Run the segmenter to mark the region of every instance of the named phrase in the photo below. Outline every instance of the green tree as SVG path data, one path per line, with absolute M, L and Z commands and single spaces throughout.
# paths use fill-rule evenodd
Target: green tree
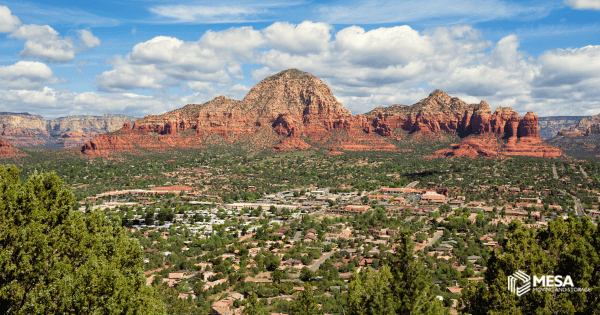
M 303 267 L 301 270 L 301 272 L 299 278 L 303 281 L 308 281 L 315 276 L 314 272 L 307 267 Z
M 278 283 L 280 283 L 281 279 L 283 279 L 284 275 L 281 270 L 276 270 L 272 272 L 270 274 L 273 280 L 273 282 Z
M 549 223 L 547 228 L 538 232 L 523 225 L 518 221 L 514 221 L 509 225 L 506 235 L 508 239 L 503 246 L 503 251 L 494 251 L 488 261 L 484 280 L 487 287 L 470 285 L 468 289 L 462 290 L 463 312 L 474 314 L 600 314 L 600 240 L 600 233 L 586 216 L 581 220 L 569 218 L 565 221 L 560 218 Z M 532 291 L 519 297 L 507 290 L 507 277 L 519 270 L 531 276 L 540 276 L 550 274 L 570 276 L 574 283 L 574 287 L 583 288 L 591 288 L 590 292 L 550 292 Z
M 304 285 L 303 289 L 295 302 L 291 305 L 290 310 L 290 315 L 323 315 L 324 313 L 322 309 L 314 298 L 313 293 L 313 289 L 310 283 L 306 282 Z
M 262 304 L 258 302 L 257 295 L 253 292 L 252 292 L 243 311 L 243 315 L 268 315 L 268 313 L 265 309 Z
M 142 250 L 138 242 L 127 238 L 119 222 L 110 222 L 101 212 L 85 213 L 71 211 L 74 200 L 73 194 L 63 187 L 63 183 L 55 173 L 34 174 L 22 185 L 19 180 L 19 170 L 14 166 L 7 168 L 0 165 L 0 277 L 0 312 L 7 314 L 132 314 L 136 313 L 161 314 L 165 312 L 164 306 L 157 298 L 156 292 L 146 284 L 143 275 Z
M 441 303 L 432 292 L 432 285 L 430 281 L 429 271 L 423 265 L 424 257 L 415 258 L 414 245 L 409 233 L 403 232 L 401 236 L 402 244 L 397 247 L 397 252 L 390 262 L 391 267 L 383 266 L 379 273 L 370 269 L 354 275 L 349 285 L 349 294 L 348 298 L 349 314 L 408 314 L 412 315 L 421 314 L 447 314 L 448 310 L 443 307 Z
M 420 243 L 424 242 L 427 238 L 427 234 L 423 233 L 424 232 L 420 232 L 415 235 L 416 241 Z
M 391 272 L 393 276 L 392 287 L 392 292 L 396 299 L 395 309 L 397 314 L 445 314 L 449 311 L 443 307 L 432 291 L 432 284 L 430 280 L 430 275 L 423 262 L 422 252 L 418 251 L 419 257 L 415 258 L 414 245 L 409 233 L 403 232 L 401 236 L 401 245 L 396 248 L 397 252 L 391 264 Z
M 395 300 L 391 290 L 391 284 L 393 277 L 388 266 L 383 266 L 379 273 L 369 267 L 360 272 L 353 275 L 348 289 L 348 315 L 369 314 L 378 315 L 395 314 Z

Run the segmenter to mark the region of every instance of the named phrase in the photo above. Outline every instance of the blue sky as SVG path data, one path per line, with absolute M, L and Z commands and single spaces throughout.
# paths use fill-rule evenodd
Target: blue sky
M 532 1 L 489 1 L 484 4 L 475 0 L 367 1 L 115 1 L 92 2 L 70 1 L 0 1 L 0 111 L 27 112 L 50 118 L 71 115 L 127 114 L 139 117 L 149 114 L 159 114 L 192 103 L 203 103 L 221 95 L 241 100 L 252 86 L 267 76 L 292 67 L 311 72 L 330 86 L 335 96 L 355 114 L 364 113 L 378 106 L 415 103 L 435 89 L 441 89 L 470 103 L 487 100 L 494 111 L 497 106 L 510 107 L 522 114 L 532 111 L 541 116 L 566 115 L 592 115 L 600 112 L 600 0 Z

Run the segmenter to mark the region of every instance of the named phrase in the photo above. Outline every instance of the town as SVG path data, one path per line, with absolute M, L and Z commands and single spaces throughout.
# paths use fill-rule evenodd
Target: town
M 396 164 L 396 172 L 389 172 L 390 158 L 357 157 L 346 160 L 326 156 L 323 160 L 307 158 L 290 159 L 289 165 L 262 158 L 248 159 L 243 163 L 195 167 L 186 161 L 166 172 L 161 170 L 165 186 L 153 184 L 140 188 L 106 191 L 80 199 L 79 212 L 102 211 L 127 227 L 129 236 L 138 240 L 143 249 L 147 284 L 163 286 L 186 305 L 214 314 L 241 314 L 250 296 L 255 293 L 263 306 L 273 313 L 288 314 L 292 304 L 309 282 L 325 313 L 342 313 L 344 303 L 339 302 L 347 291 L 352 275 L 366 268 L 378 270 L 389 261 L 400 244 L 399 231 L 409 231 L 415 245 L 413 250 L 424 254 L 423 264 L 431 270 L 436 296 L 456 314 L 460 292 L 471 282 L 482 282 L 488 259 L 493 251 L 502 250 L 507 228 L 514 220 L 535 230 L 547 227 L 549 221 L 571 217 L 580 220 L 585 217 L 597 225 L 600 190 L 598 183 L 598 166 L 587 162 L 534 159 L 479 160 L 471 162 L 433 160 L 430 165 Z M 295 179 L 310 173 L 329 170 L 351 164 L 355 169 L 354 176 L 373 176 L 366 185 L 357 185 L 357 179 L 334 177 L 336 186 L 320 186 L 320 181 L 298 188 L 293 188 Z M 287 170 L 291 173 L 279 174 L 280 182 L 272 181 L 269 166 Z M 131 166 L 131 174 L 145 163 Z M 302 176 L 295 176 L 300 169 L 304 172 Z M 75 189 L 83 184 L 74 181 Z

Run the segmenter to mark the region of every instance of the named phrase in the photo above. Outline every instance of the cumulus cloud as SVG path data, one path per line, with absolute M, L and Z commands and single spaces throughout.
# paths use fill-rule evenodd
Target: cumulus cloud
M 102 115 L 108 113 L 130 115 L 136 117 L 142 117 L 149 114 L 159 114 L 179 108 L 187 104 L 202 104 L 220 95 L 226 95 L 230 97 L 237 98 L 246 94 L 249 88 L 239 85 L 235 85 L 226 89 L 212 89 L 196 92 L 190 95 L 167 94 L 161 93 L 150 95 L 145 95 L 134 93 L 108 93 L 86 92 L 78 93 L 65 89 L 55 89 L 48 87 L 38 90 L 24 90 L 14 89 L 8 90 L 0 88 L 0 111 L 14 111 L 15 107 L 19 110 L 42 115 L 47 119 L 70 115 Z
M 570 6 L 575 9 L 584 10 L 582 9 L 600 10 L 600 1 L 596 0 L 565 0 L 564 3 Z
M 580 115 L 600 110 L 598 85 L 600 81 L 600 46 L 546 51 L 537 60 L 520 49 L 519 38 L 513 34 L 494 42 L 487 40 L 479 30 L 467 25 L 434 28 L 420 32 L 408 26 L 383 27 L 368 31 L 358 26 L 345 27 L 333 35 L 331 26 L 323 23 L 304 22 L 297 25 L 286 23 L 274 23 L 261 31 L 246 27 L 231 28 L 220 32 L 208 31 L 196 42 L 186 42 L 176 38 L 160 36 L 136 45 L 128 55 L 111 59 L 113 69 L 98 76 L 97 80 L 100 91 L 121 92 L 138 89 L 164 90 L 169 87 L 180 87 L 182 92 L 193 91 L 202 95 L 235 95 L 242 99 L 249 87 L 234 84 L 233 79 L 243 79 L 243 64 L 253 64 L 252 80 L 258 81 L 279 71 L 294 68 L 310 72 L 330 86 L 335 96 L 355 114 L 367 112 L 375 107 L 396 104 L 412 104 L 425 97 L 434 89 L 441 89 L 468 102 L 489 101 L 493 109 L 498 106 L 509 106 L 523 114 L 530 109 L 541 115 L 566 114 Z M 582 112 L 572 112 L 580 107 Z
M 117 57 L 112 60 L 113 70 L 107 71 L 97 77 L 99 88 L 104 91 L 115 92 L 139 88 L 148 89 L 160 89 L 181 84 L 186 81 L 205 82 L 220 84 L 232 84 L 231 74 L 237 78 L 242 78 L 241 62 L 249 59 L 256 53 L 255 49 L 263 45 L 265 41 L 259 31 L 254 30 L 250 27 L 240 27 L 217 32 L 208 31 L 196 42 L 185 42 L 176 38 L 164 36 L 159 36 L 147 41 L 135 45 L 130 53 L 124 57 Z
M 34 58 L 46 61 L 63 63 L 72 61 L 77 51 L 72 37 L 61 37 L 57 31 L 48 25 L 35 25 L 37 24 L 22 25 L 17 28 L 15 27 L 21 24 L 17 17 L 11 15 L 10 10 L 6 7 L 0 5 L 0 33 L 5 32 L 11 32 L 8 37 L 26 40 L 24 48 L 20 53 L 20 57 L 27 58 Z M 94 36 L 90 30 L 77 30 L 79 37 L 80 46 L 83 50 L 92 48 L 100 45 L 100 39 Z
M 21 23 L 19 19 L 15 16 L 11 14 L 11 12 L 9 8 L 5 6 L 0 6 L 0 33 L 7 33 L 11 32 L 16 29 L 16 27 L 20 25 Z
M 326 51 L 330 45 L 329 41 L 331 37 L 330 31 L 332 27 L 325 23 L 314 23 L 309 21 L 305 21 L 297 25 L 294 24 L 277 22 L 266 28 L 262 31 L 267 40 L 268 39 L 270 46 L 281 51 L 295 54 L 304 55 L 311 53 L 316 54 Z
M 24 61 L 20 61 L 15 64 L 8 66 L 0 66 L 0 87 L 11 89 L 23 89 L 21 90 L 37 89 L 41 88 L 43 84 L 50 83 L 48 84 L 58 83 L 57 79 L 53 77 L 53 71 L 45 64 L 40 62 Z
M 84 46 L 88 49 L 99 46 L 101 43 L 100 39 L 94 36 L 91 31 L 87 30 L 79 30 L 76 32 L 78 32 L 80 40 Z
M 36 58 L 53 62 L 69 62 L 73 60 L 75 53 L 75 48 L 70 38 L 62 38 L 58 36 L 58 32 L 48 25 L 43 26 L 30 24 L 31 25 L 23 25 L 9 35 L 9 37 L 22 39 L 26 39 L 25 48 L 20 52 L 20 57 L 31 58 Z

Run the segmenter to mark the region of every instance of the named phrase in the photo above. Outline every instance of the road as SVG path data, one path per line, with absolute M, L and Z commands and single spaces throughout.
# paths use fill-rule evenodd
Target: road
M 574 201 L 575 205 L 574 204 L 574 209 L 577 216 L 581 217 L 585 215 L 585 213 L 583 209 L 583 207 L 579 199 L 565 191 L 565 190 L 560 189 L 556 189 L 560 192 L 566 195 L 568 195 L 572 197 Z
M 414 181 L 410 183 L 405 186 L 404 188 L 413 188 L 421 181 Z
M 579 199 L 573 196 L 573 197 L 575 204 L 575 209 L 576 215 L 580 217 L 584 216 L 584 210 L 582 205 Z
M 558 179 L 558 177 L 556 167 L 554 163 L 552 167 L 553 173 L 553 175 L 554 179 Z
M 435 233 L 434 231 L 434 236 L 432 238 L 428 239 L 429 241 L 427 245 L 425 246 L 430 246 L 432 245 L 438 240 L 442 237 L 443 233 L 443 231 L 436 231 Z
M 587 174 L 581 165 L 580 166 L 580 170 L 584 177 L 584 178 L 588 178 L 588 175 Z
M 335 252 L 328 252 L 330 253 L 325 253 L 317 262 L 309 267 L 310 270 L 314 272 L 317 270 L 324 261 L 332 256 Z
M 301 236 L 301 231 L 297 231 L 295 235 L 291 240 L 293 242 L 298 242 Z

